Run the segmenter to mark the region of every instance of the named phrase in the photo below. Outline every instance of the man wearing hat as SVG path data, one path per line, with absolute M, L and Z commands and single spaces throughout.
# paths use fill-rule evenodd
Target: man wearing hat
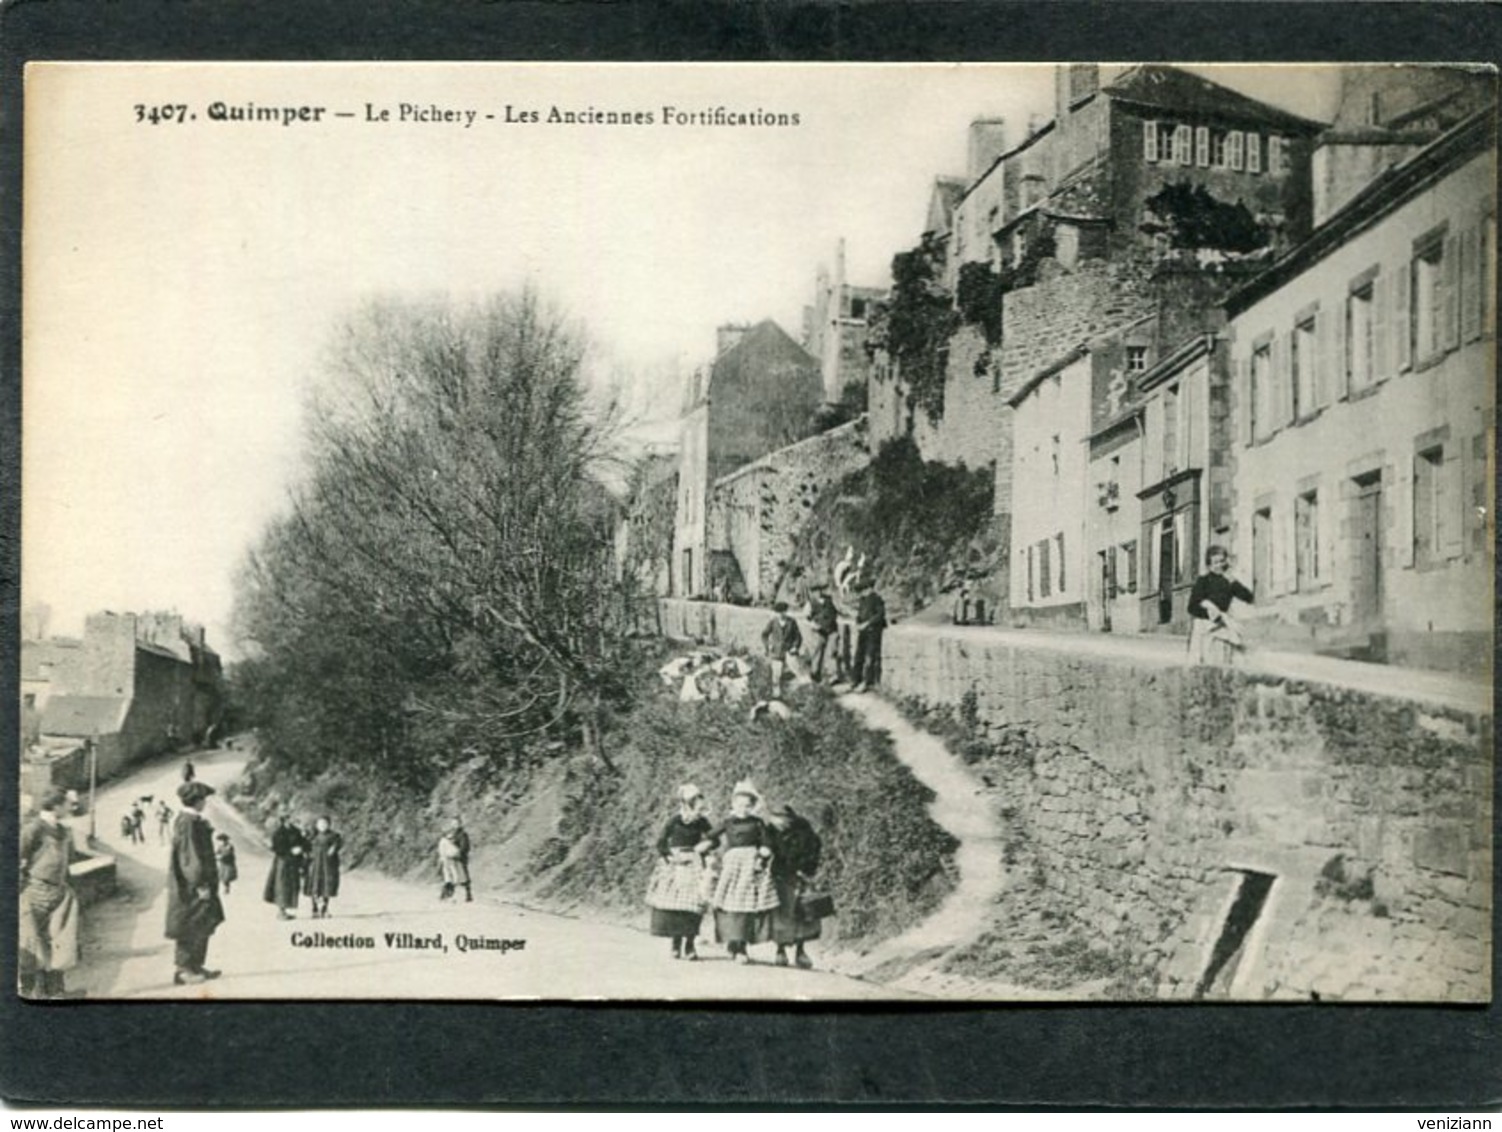
M 196 780 L 182 783 L 177 792 L 183 806 L 175 820 L 168 872 L 168 899 L 165 936 L 176 941 L 174 982 L 179 985 L 196 984 L 218 977 L 219 971 L 206 969 L 205 962 L 209 938 L 226 917 L 218 894 L 219 880 L 212 827 L 202 815 L 206 799 L 215 792 L 211 786 Z
M 787 602 L 777 601 L 774 606 L 774 616 L 765 626 L 762 637 L 772 676 L 772 698 L 779 700 L 785 671 L 790 661 L 802 648 L 801 632 L 795 619 L 789 615 Z

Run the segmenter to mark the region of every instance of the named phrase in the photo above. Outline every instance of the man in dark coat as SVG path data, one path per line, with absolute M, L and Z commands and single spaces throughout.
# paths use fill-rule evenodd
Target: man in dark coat
M 862 692 L 878 684 L 881 676 L 882 652 L 882 635 L 886 626 L 886 610 L 883 600 L 870 582 L 861 582 L 857 611 L 857 638 L 854 664 L 856 684 L 852 691 Z
M 843 678 L 844 674 L 838 647 L 831 650 L 831 643 L 838 630 L 840 612 L 829 595 L 828 586 L 821 583 L 813 587 L 814 594 L 810 608 L 810 619 L 814 627 L 816 638 L 811 660 L 811 677 L 816 682 L 822 682 L 825 659 L 832 654 L 836 682 Z
M 226 917 L 218 894 L 219 880 L 212 827 L 202 815 L 206 798 L 215 792 L 211 786 L 190 780 L 179 787 L 178 792 L 183 807 L 175 819 L 168 872 L 168 899 L 165 936 L 176 941 L 174 982 L 179 985 L 200 983 L 218 977 L 221 972 L 204 967 L 209 938 Z
M 802 647 L 801 631 L 795 619 L 789 615 L 787 603 L 779 601 L 774 604 L 774 616 L 764 627 L 762 639 L 772 674 L 772 699 L 779 699 L 785 671 Z

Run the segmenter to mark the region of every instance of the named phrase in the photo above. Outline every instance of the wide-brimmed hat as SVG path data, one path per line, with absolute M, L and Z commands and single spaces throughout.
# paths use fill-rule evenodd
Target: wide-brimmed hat
M 213 787 L 199 781 L 195 780 L 184 783 L 178 787 L 177 794 L 184 805 L 193 805 L 216 793 Z
M 785 613 L 788 609 L 788 604 L 784 601 L 776 601 L 773 607 L 775 613 Z
M 749 797 L 755 802 L 760 800 L 760 793 L 753 783 L 748 777 L 737 782 L 732 791 L 732 797 L 739 795 L 744 795 Z

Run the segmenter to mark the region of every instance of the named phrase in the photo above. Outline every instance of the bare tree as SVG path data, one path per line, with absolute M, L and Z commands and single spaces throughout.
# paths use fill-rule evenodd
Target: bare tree
M 591 408 L 582 384 L 583 336 L 528 291 L 459 310 L 440 303 L 380 302 L 363 309 L 338 334 L 326 378 L 310 402 L 313 470 L 287 518 L 248 562 L 241 590 L 251 636 L 301 640 L 311 612 L 293 607 L 304 590 L 321 618 L 338 620 L 357 642 L 383 642 L 394 671 L 371 685 L 384 700 L 400 690 L 402 719 L 458 742 L 510 740 L 569 727 L 610 765 L 599 736 L 602 717 L 623 694 L 623 599 L 612 563 L 613 502 L 601 482 L 612 436 L 610 414 Z

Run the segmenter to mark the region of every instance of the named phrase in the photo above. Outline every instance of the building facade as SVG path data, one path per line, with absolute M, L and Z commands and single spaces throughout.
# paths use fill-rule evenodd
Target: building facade
M 1262 638 L 1402 664 L 1451 667 L 1489 663 L 1494 569 L 1491 486 L 1494 482 L 1496 209 L 1495 118 L 1485 111 L 1463 122 L 1353 197 L 1304 243 L 1231 299 L 1228 308 L 1235 374 L 1232 527 L 1239 574 L 1256 592 L 1257 629 Z
M 714 482 L 740 467 L 809 435 L 815 427 L 816 415 L 823 402 L 823 382 L 819 364 L 771 319 L 749 327 L 721 327 L 718 333 L 720 350 L 710 365 L 693 373 L 685 400 L 673 541 L 672 585 L 675 596 L 708 596 L 723 579 L 714 575 L 708 538 L 710 490 Z

